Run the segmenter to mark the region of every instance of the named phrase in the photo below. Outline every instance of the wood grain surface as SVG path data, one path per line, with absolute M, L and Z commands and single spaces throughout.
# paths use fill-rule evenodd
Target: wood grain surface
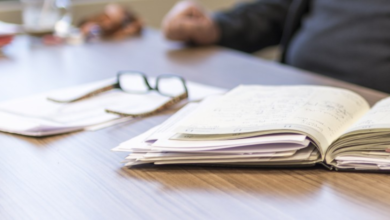
M 165 120 L 172 112 L 167 111 L 155 116 L 128 122 L 93 132 L 80 132 L 43 138 L 32 138 L 15 135 L 0 133 L 0 219 L 315 219 L 388 219 L 390 215 L 390 177 L 385 174 L 331 172 L 320 166 L 312 168 L 290 169 L 231 168 L 227 167 L 151 166 L 135 169 L 123 168 L 120 162 L 127 154 L 110 152 L 111 148 Z M 75 46 L 61 46 L 51 47 L 43 46 L 35 39 L 20 37 L 4 51 L 5 57 L 0 59 L 0 101 L 115 76 L 118 70 L 138 70 L 150 75 L 169 73 L 179 74 L 190 80 L 231 89 L 240 84 L 305 84 L 328 85 L 348 88 L 361 94 L 372 104 L 386 96 L 386 94 L 363 88 L 253 57 L 249 55 L 217 47 L 187 48 L 180 44 L 165 41 L 157 31 L 148 30 L 140 37 L 118 42 L 104 42 Z

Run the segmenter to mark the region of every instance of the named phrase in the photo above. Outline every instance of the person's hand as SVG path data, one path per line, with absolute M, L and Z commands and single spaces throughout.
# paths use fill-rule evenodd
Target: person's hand
M 174 6 L 164 19 L 162 25 L 163 31 L 166 38 L 171 40 L 189 42 L 201 45 L 212 44 L 217 42 L 219 38 L 219 30 L 217 26 L 210 16 L 205 13 L 201 7 L 194 2 L 190 1 L 181 1 Z
M 88 37 L 92 36 L 105 38 L 110 39 L 123 39 L 123 38 L 139 34 L 141 32 L 143 25 L 141 21 L 137 15 L 125 8 L 119 5 L 115 4 L 108 4 L 105 8 L 103 12 L 93 16 L 87 18 L 79 24 L 80 30 L 82 34 L 88 38 Z

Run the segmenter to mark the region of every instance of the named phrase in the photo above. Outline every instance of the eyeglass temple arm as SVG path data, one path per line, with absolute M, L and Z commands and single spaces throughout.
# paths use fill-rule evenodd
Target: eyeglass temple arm
M 136 114 L 126 113 L 116 111 L 108 109 L 104 110 L 108 113 L 116 114 L 119 115 L 124 116 L 139 117 L 143 117 L 155 114 L 156 113 L 164 110 L 174 105 L 179 102 L 188 98 L 188 92 L 185 92 L 175 97 L 172 97 L 172 99 L 160 106 L 158 106 L 154 109 L 150 111 L 145 112 Z
M 119 83 L 117 83 L 113 84 L 104 86 L 83 94 L 75 96 L 65 99 L 57 98 L 59 97 L 48 96 L 47 99 L 54 102 L 61 103 L 70 103 L 82 100 L 96 95 L 113 89 L 115 88 L 119 88 Z

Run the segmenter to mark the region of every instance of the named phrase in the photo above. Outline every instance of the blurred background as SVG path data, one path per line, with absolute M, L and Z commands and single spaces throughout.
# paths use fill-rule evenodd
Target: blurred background
M 159 29 L 163 18 L 178 0 L 121 0 L 117 1 L 103 0 L 56 0 L 56 2 L 61 2 L 69 5 L 67 10 L 69 10 L 71 14 L 71 19 L 73 24 L 78 24 L 82 19 L 102 12 L 105 6 L 110 3 L 115 3 L 131 9 L 139 15 L 147 26 Z M 36 1 L 45 1 L 43 0 L 0 0 L 0 21 L 19 24 L 23 24 L 23 7 L 26 7 L 26 3 L 30 3 Z M 210 11 L 215 11 L 227 9 L 232 7 L 236 4 L 242 2 L 249 2 L 252 0 L 196 0 Z M 262 58 L 273 60 L 277 60 L 279 56 L 279 52 L 275 46 L 271 48 L 267 48 L 254 54 Z
M 74 23 L 78 23 L 81 19 L 97 13 L 101 12 L 106 4 L 111 3 L 116 3 L 126 7 L 130 7 L 141 16 L 148 26 L 159 28 L 162 18 L 177 1 L 178 0 L 123 0 L 119 1 L 99 0 L 72 0 L 71 5 L 72 15 Z M 21 0 L 0 0 L 0 20 L 6 22 L 22 24 L 22 10 L 23 6 Z M 213 11 L 228 8 L 239 2 L 250 1 L 248 0 L 197 0 L 208 9 Z

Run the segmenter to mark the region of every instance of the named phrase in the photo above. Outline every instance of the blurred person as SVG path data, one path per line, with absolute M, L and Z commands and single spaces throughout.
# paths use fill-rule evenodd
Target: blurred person
M 210 15 L 198 4 L 192 1 L 181 1 L 166 15 L 162 25 L 165 36 L 171 40 L 187 42 L 200 45 L 216 44 L 251 53 L 271 45 L 280 45 L 282 51 L 281 62 L 300 68 L 319 73 L 335 78 L 390 93 L 390 2 L 386 0 L 260 0 L 253 2 L 240 4 L 231 10 L 220 12 Z

